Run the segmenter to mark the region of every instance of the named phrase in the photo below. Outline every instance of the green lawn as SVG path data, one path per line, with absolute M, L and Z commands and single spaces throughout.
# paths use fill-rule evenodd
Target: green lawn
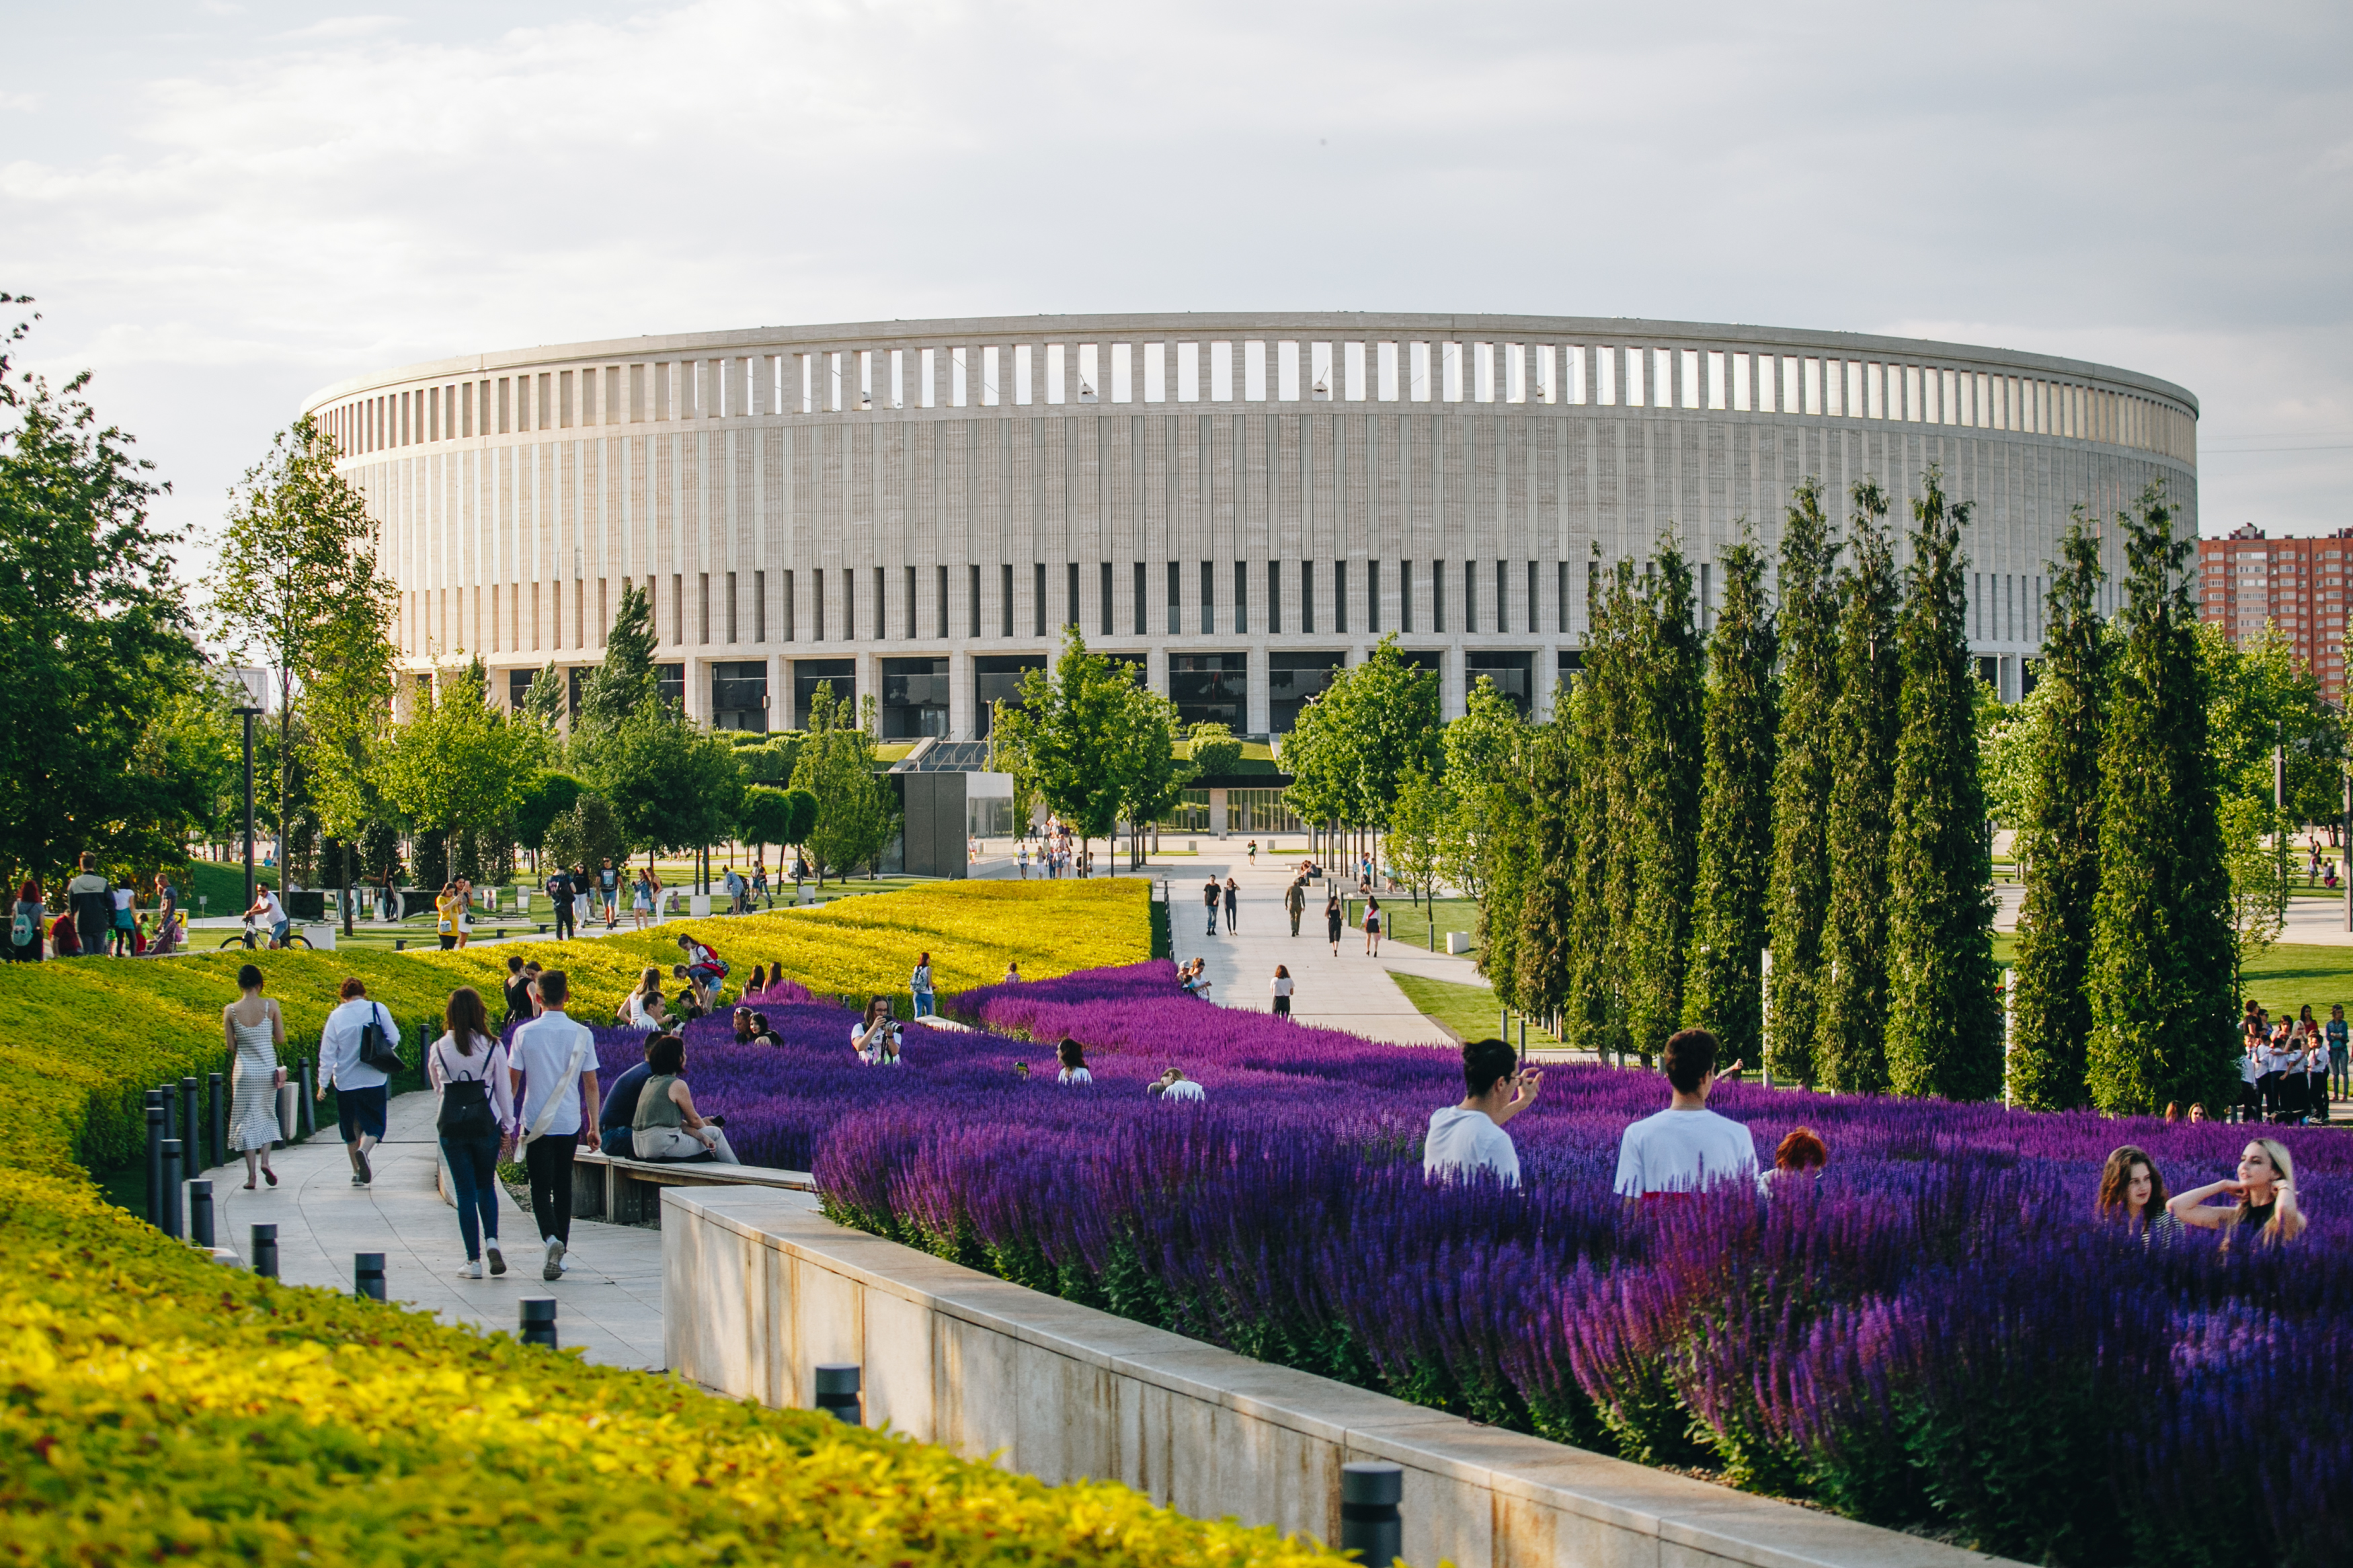
M 1445 933 L 1457 931 L 1469 933 L 1474 941 L 1467 954 L 1475 957 L 1479 950 L 1476 944 L 1478 905 L 1475 900 L 1443 897 L 1417 905 L 1405 895 L 1393 895 L 1381 900 L 1388 940 L 1426 951 L 1431 948 L 1432 910 L 1434 906 L 1437 934 L 1435 951 L 1445 952 Z M 1363 901 L 1351 893 L 1349 909 L 1352 923 L 1361 921 Z
M 1391 976 L 1417 1009 L 1467 1041 L 1496 1036 L 1501 1019 L 1492 991 L 1484 987 L 1393 972 Z M 1560 1047 L 1559 1040 L 1532 1020 L 1528 1023 L 1525 1040 L 1530 1049 Z M 1519 1044 L 1518 1019 L 1514 1018 L 1511 1043 Z

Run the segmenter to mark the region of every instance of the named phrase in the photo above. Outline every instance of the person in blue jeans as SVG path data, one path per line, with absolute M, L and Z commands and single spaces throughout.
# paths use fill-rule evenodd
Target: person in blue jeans
M 2332 1005 L 2330 1018 L 2323 1028 L 2329 1059 L 2329 1077 L 2331 1090 L 2336 1097 L 2344 1098 L 2353 1091 L 2348 1088 L 2348 1030 L 2343 1004 Z
M 911 989 L 913 1015 L 917 1019 L 934 1014 L 934 994 L 928 952 L 921 953 L 911 976 Z
M 481 996 L 473 987 L 460 987 L 451 992 L 444 1014 L 445 1031 L 427 1052 L 427 1079 L 441 1100 L 437 1121 L 441 1152 L 449 1172 L 466 1258 L 461 1278 L 482 1279 L 485 1251 L 491 1275 L 503 1275 L 507 1268 L 499 1246 L 500 1186 L 495 1171 L 501 1156 L 510 1149 L 515 1130 L 512 1084 L 506 1048 L 491 1029 Z
M 601 1149 L 609 1156 L 634 1159 L 632 1127 L 638 1097 L 652 1070 L 646 1061 L 642 1060 L 618 1073 L 601 1104 L 598 1116 Z M 665 1030 L 647 1037 L 649 1051 L 655 1041 L 667 1037 L 675 1037 L 674 1031 Z

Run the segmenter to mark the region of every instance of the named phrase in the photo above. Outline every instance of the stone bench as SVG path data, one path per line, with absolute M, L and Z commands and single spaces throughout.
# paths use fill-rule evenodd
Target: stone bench
M 575 1153 L 573 1168 L 573 1213 L 575 1217 L 617 1224 L 660 1226 L 661 1191 L 666 1187 L 745 1187 L 813 1193 L 818 1189 L 809 1173 L 698 1160 L 681 1161 L 644 1161 L 582 1151 Z

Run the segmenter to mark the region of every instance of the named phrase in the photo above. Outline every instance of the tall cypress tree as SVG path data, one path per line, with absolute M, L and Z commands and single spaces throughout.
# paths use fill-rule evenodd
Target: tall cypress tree
M 1976 683 L 1967 642 L 1967 598 L 1960 536 L 1971 509 L 1945 496 L 1940 471 L 1931 465 L 1915 502 L 1906 598 L 1898 633 L 1900 729 L 1890 815 L 1886 1053 L 1891 1085 L 1898 1093 L 1968 1100 L 1996 1099 L 2002 1089 L 2004 1062 L 1993 957 L 1990 848 L 1975 725 Z
M 1900 584 L 1886 529 L 1887 497 L 1875 481 L 1865 479 L 1852 486 L 1850 563 L 1841 578 L 1842 605 L 1837 661 L 1838 687 L 1830 725 L 1832 771 L 1826 833 L 1831 875 L 1822 940 L 1823 972 L 1816 1046 L 1817 1074 L 1824 1087 L 1844 1092 L 1880 1092 L 1889 1086 L 1884 1035 L 1889 999 L 1886 973 L 1889 828 L 1894 771 L 1901 668 L 1894 638 Z
M 1580 821 L 1580 753 L 1574 693 L 1563 689 L 1556 692 L 1554 722 L 1534 729 L 1529 749 L 1528 792 L 1525 847 L 1527 864 L 1517 921 L 1518 951 L 1516 966 L 1520 1004 L 1527 1010 L 1542 1016 L 1567 1009 L 1572 1001 L 1576 963 L 1576 895 L 1579 864 L 1588 859 L 1576 834 Z
M 1839 588 L 1835 570 L 1839 547 L 1823 508 L 1820 481 L 1810 477 L 1798 486 L 1787 510 L 1778 566 L 1780 710 L 1773 779 L 1773 861 L 1767 896 L 1772 968 L 1765 1064 L 1778 1077 L 1811 1085 L 1817 1078 L 1814 1047 L 1820 1026 L 1822 931 L 1831 894 L 1827 826 L 1834 747 L 1832 720 L 1838 689 Z
M 1694 888 L 1697 861 L 1699 807 L 1704 756 L 1702 713 L 1704 655 L 1694 620 L 1693 571 L 1672 535 L 1662 538 L 1651 563 L 1634 653 L 1636 739 L 1630 802 L 1636 869 L 1627 1022 L 1634 1047 L 1648 1066 L 1680 1024 Z
M 1710 639 L 1704 707 L 1704 757 L 1693 934 L 1683 1009 L 1684 1023 L 1711 1027 L 1732 1057 L 1751 1063 L 1763 1061 L 1761 951 L 1768 939 L 1767 891 L 1774 860 L 1772 797 L 1778 698 L 1774 679 L 1776 637 L 1764 587 L 1764 557 L 1746 535 L 1723 556 L 1724 604 Z
M 1577 1044 L 1609 1056 L 1627 1051 L 1632 918 L 1637 900 L 1637 862 L 1634 834 L 1636 753 L 1635 689 L 1643 611 L 1630 560 L 1617 562 L 1591 613 L 1583 674 L 1571 702 L 1577 781 L 1572 837 L 1579 849 L 1571 865 L 1575 944 L 1570 1025 Z
M 2174 536 L 2174 512 L 2153 484 L 2121 521 L 2126 545 L 2126 591 L 2109 715 L 2101 752 L 2100 885 L 2089 982 L 2093 1026 L 2085 1077 L 2093 1103 L 2111 1113 L 2151 1113 L 2170 1102 L 2221 1104 L 2236 1079 L 2229 889 L 2208 739 L 2207 682 L 2196 651 L 2197 608 L 2190 590 L 2194 535 Z
M 2096 601 L 2103 579 L 2097 536 L 2086 527 L 2080 511 L 2064 537 L 2046 602 L 2046 626 L 2036 699 L 2040 710 L 2032 742 L 2032 780 L 2017 844 L 2025 883 L 2011 994 L 2010 1087 L 2019 1103 L 2038 1110 L 2072 1109 L 2086 1102 L 2085 1054 L 2093 1022 L 2088 980 L 2100 881 L 2101 755 L 2110 692 L 2105 629 Z

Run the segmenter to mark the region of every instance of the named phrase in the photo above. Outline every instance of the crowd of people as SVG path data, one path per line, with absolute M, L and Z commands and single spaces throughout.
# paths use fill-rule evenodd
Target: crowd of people
M 1021 878 L 1027 880 L 1033 862 L 1045 878 L 1057 879 L 1064 876 L 1091 877 L 1093 861 L 1092 847 L 1075 838 L 1069 826 L 1050 814 L 1042 826 L 1033 826 L 1017 844 L 1015 859 Z M 1034 852 L 1030 841 L 1038 840 Z
M 2232 1113 L 2241 1121 L 2298 1125 L 2329 1121 L 2331 1095 L 2348 1092 L 2348 1026 L 2343 1005 L 2333 1005 L 2327 1022 L 2316 1021 L 2311 1005 L 2303 1005 L 2296 1016 L 2274 1019 L 2253 999 L 2246 1001 L 2242 1020 L 2241 1090 Z
M 178 889 L 166 875 L 155 875 L 142 891 L 140 880 L 126 872 L 112 878 L 99 874 L 94 855 L 80 856 L 76 874 L 53 892 L 34 878 L 20 882 L 10 912 L 8 960 L 24 963 L 88 955 L 158 956 L 181 950 L 187 937 Z

